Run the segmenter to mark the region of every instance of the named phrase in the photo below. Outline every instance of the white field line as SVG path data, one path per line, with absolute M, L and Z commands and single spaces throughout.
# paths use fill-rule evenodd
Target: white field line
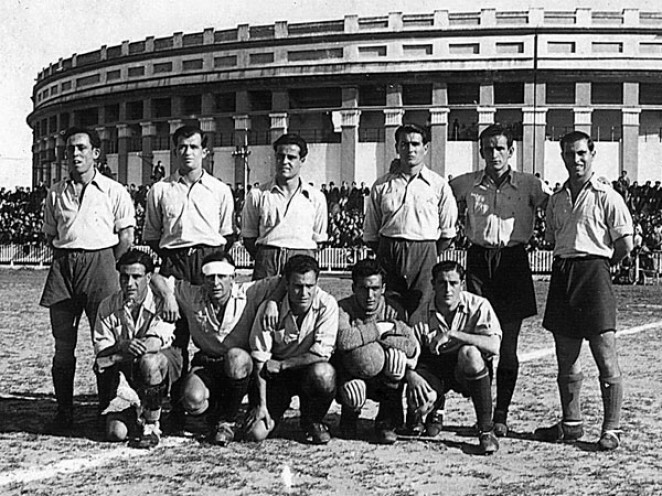
M 22 484 L 50 478 L 60 475 L 76 473 L 106 465 L 113 461 L 124 458 L 134 458 L 151 453 L 153 456 L 153 451 L 136 449 L 124 446 L 96 455 L 92 455 L 88 457 L 71 459 L 48 464 L 37 468 L 16 470 L 5 474 L 0 474 L 0 487 L 12 484 Z M 185 438 L 170 437 L 172 438 L 163 438 L 158 448 L 164 447 L 165 448 L 179 445 L 192 440 Z
M 89 457 L 72 459 L 49 464 L 38 468 L 17 470 L 0 475 L 0 487 L 12 484 L 27 483 L 50 478 L 58 475 L 75 473 L 105 465 L 112 461 L 123 458 L 135 458 L 149 453 L 151 451 L 120 447 L 98 455 L 93 455 Z M 624 336 L 652 330 L 662 330 L 662 320 L 618 332 L 618 336 Z M 520 362 L 527 362 L 554 354 L 554 348 L 546 348 L 523 354 L 520 358 Z M 192 441 L 188 438 L 181 438 L 169 437 L 162 440 L 159 449 L 180 445 Z M 20 397 L 12 395 L 1 395 L 5 398 Z
M 657 331 L 662 330 L 662 321 L 657 321 L 617 332 L 618 337 L 630 335 L 651 330 Z M 520 355 L 520 363 L 522 363 L 537 360 L 541 358 L 555 354 L 555 349 L 551 347 L 538 350 L 536 350 Z

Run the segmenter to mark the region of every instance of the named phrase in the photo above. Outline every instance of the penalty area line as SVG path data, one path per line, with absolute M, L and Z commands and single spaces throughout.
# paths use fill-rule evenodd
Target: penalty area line
M 662 329 L 662 321 L 658 321 L 622 330 L 617 332 L 617 336 L 626 336 L 652 330 L 658 331 Z M 520 357 L 520 363 L 532 361 L 552 355 L 554 355 L 555 351 L 554 347 L 551 347 L 524 353 Z
M 16 470 L 5 474 L 0 474 L 0 487 L 12 484 L 23 484 L 50 478 L 60 475 L 76 473 L 106 465 L 115 460 L 126 458 L 136 458 L 153 452 L 153 450 L 143 450 L 126 447 L 112 449 L 103 453 L 83 458 L 78 458 L 70 459 L 48 464 L 37 468 Z M 191 441 L 189 438 L 163 438 L 158 448 L 164 447 L 164 448 L 177 446 Z

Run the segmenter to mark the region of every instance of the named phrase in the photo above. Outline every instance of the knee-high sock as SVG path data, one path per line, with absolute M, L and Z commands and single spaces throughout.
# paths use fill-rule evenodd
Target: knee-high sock
M 507 414 L 514 392 L 518 376 L 518 368 L 502 368 L 500 365 L 497 370 L 496 378 L 497 380 L 497 394 L 495 411 L 496 410 Z
M 491 430 L 493 426 L 492 421 L 492 409 L 491 382 L 487 368 L 485 368 L 473 377 L 467 377 L 468 387 L 474 406 L 476 414 L 479 432 L 487 432 Z
M 564 376 L 559 376 L 557 379 L 559 389 L 564 421 L 572 422 L 573 421 L 582 421 L 583 418 L 581 409 L 580 396 L 583 379 L 583 373 Z
M 220 420 L 231 422 L 235 421 L 243 399 L 247 392 L 249 386 L 250 376 L 243 379 L 227 379 L 223 381 L 223 389 L 218 410 Z
M 622 376 L 616 377 L 600 378 L 600 384 L 603 402 L 604 412 L 604 417 L 602 431 L 620 429 L 620 415 L 623 397 L 623 383 Z

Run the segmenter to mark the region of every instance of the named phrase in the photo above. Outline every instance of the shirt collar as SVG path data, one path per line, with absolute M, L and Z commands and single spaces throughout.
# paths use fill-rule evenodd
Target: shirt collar
M 110 179 L 99 173 L 99 171 L 95 169 L 94 174 L 92 178 L 89 183 L 94 185 L 102 192 L 107 193 Z M 66 180 L 67 184 L 73 184 L 74 181 L 70 174 Z
M 288 295 L 286 294 L 283 299 L 280 306 L 280 319 L 282 323 L 283 318 L 292 313 L 289 301 Z M 320 298 L 320 291 L 319 287 L 315 287 L 314 290 L 311 306 L 308 311 L 309 312 L 312 310 L 319 311 L 321 303 Z
M 150 287 L 148 286 L 146 295 L 143 301 L 140 306 L 141 310 L 144 310 L 148 312 L 153 315 L 155 315 L 158 313 L 157 302 L 152 291 Z M 126 307 L 126 301 L 125 304 Z
M 168 179 L 169 181 L 174 182 L 180 182 L 183 184 L 187 184 L 183 181 L 184 176 L 180 174 L 179 170 L 176 170 Z M 201 177 L 196 181 L 192 184 L 200 183 L 206 185 L 207 185 L 211 177 L 203 168 Z
M 461 291 L 460 295 L 460 299 L 457 309 L 456 307 L 456 312 L 462 313 L 464 314 L 468 313 L 467 303 L 466 298 L 465 291 Z M 431 314 L 441 313 L 436 307 L 434 296 L 430 300 L 428 306 L 428 313 Z
M 493 180 L 487 175 L 486 169 L 482 169 L 475 174 L 474 186 L 478 186 L 485 181 L 495 184 Z M 518 185 L 518 173 L 509 165 L 509 169 L 506 173 L 506 177 L 503 183 L 509 182 L 516 189 Z
M 429 185 L 433 184 L 432 183 L 431 173 L 430 169 L 424 164 L 420 170 L 416 174 L 411 177 L 412 180 L 419 178 Z M 408 177 L 400 170 L 398 170 L 392 173 L 395 174 L 393 175 L 405 178 Z
M 301 190 L 301 194 L 307 198 L 310 198 L 311 187 L 300 175 L 299 180 L 299 185 L 297 191 Z M 277 184 L 275 179 L 273 179 L 267 184 L 266 189 L 271 192 L 275 190 L 282 193 L 282 189 Z

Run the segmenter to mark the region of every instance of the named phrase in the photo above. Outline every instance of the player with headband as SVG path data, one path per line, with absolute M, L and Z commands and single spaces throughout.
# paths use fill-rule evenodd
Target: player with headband
M 258 306 L 265 300 L 276 299 L 285 294 L 285 284 L 279 284 L 280 278 L 270 278 L 252 283 L 236 283 L 235 278 L 235 264 L 231 256 L 220 251 L 208 255 L 203 259 L 201 270 L 204 284 L 195 285 L 183 280 L 168 279 L 155 275 L 153 281 L 156 291 L 164 296 L 164 315 L 167 320 L 176 320 L 180 313 L 187 319 L 193 342 L 198 349 L 191 363 L 191 370 L 183 381 L 181 405 L 188 414 L 196 416 L 206 413 L 209 426 L 207 440 L 213 444 L 225 445 L 235 439 L 236 419 L 243 398 L 247 391 L 254 364 L 248 351 L 248 337 Z M 270 321 L 268 314 L 265 318 L 265 325 L 274 327 L 275 323 Z M 273 303 L 274 314 L 278 311 Z

